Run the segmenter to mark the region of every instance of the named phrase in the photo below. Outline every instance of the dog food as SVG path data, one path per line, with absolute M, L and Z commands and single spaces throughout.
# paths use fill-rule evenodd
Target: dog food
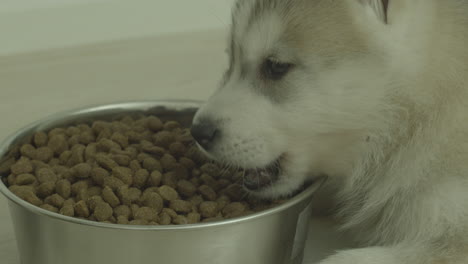
M 111 122 L 99 121 L 89 124 L 57 128 L 44 132 L 37 132 L 28 142 L 11 151 L 9 156 L 0 166 L 0 175 L 8 175 L 4 179 L 10 190 L 23 200 L 49 211 L 67 216 L 108 223 L 139 225 L 180 225 L 216 221 L 245 215 L 277 205 L 281 201 L 267 202 L 248 197 L 241 186 L 242 176 L 240 172 L 227 170 L 205 158 L 196 147 L 188 129 L 183 127 L 176 121 L 163 121 L 154 116 L 135 118 L 127 116 Z

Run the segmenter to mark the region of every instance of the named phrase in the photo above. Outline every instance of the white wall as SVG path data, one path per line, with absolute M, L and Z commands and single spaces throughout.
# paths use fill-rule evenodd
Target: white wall
M 2 35 L 0 43 L 0 56 L 85 44 L 108 41 L 119 39 L 135 38 L 170 33 L 211 29 L 227 27 L 230 21 L 230 11 L 232 0 L 0 0 L 0 31 Z

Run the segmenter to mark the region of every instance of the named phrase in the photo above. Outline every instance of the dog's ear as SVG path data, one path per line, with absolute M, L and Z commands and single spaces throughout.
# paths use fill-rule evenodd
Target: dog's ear
M 388 5 L 389 0 L 358 0 L 361 4 L 373 11 L 378 19 L 382 21 L 383 23 L 387 23 L 387 19 Z

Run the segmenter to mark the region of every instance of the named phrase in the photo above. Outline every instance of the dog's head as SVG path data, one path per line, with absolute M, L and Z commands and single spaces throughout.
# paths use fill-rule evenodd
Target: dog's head
M 372 32 L 385 27 L 386 13 L 385 1 L 348 0 L 344 1 L 316 0 L 239 0 L 234 7 L 232 31 L 228 49 L 229 66 L 218 90 L 195 116 L 192 133 L 204 151 L 215 160 L 245 169 L 244 183 L 247 188 L 261 196 L 268 197 L 289 194 L 297 189 L 310 177 L 320 174 L 342 174 L 351 168 L 357 148 L 367 140 L 374 121 L 374 116 L 379 110 L 379 101 L 384 95 L 381 86 L 383 69 L 378 40 L 373 38 Z

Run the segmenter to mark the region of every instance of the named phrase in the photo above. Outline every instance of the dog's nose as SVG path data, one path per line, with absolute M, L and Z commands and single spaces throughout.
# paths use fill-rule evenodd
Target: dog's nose
M 214 122 L 206 120 L 204 121 L 193 125 L 191 129 L 191 133 L 193 137 L 198 143 L 198 144 L 206 150 L 209 150 L 212 146 L 214 141 L 219 135 L 219 130 Z

